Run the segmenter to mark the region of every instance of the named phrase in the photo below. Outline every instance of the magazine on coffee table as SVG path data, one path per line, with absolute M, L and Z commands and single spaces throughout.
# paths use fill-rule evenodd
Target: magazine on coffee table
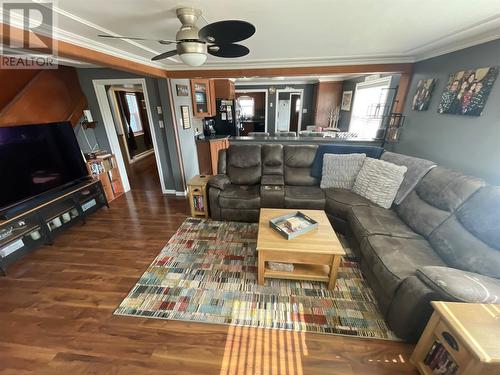
M 318 228 L 318 223 L 314 220 L 308 216 L 299 211 L 297 211 L 292 213 L 275 218 L 271 219 L 269 223 L 270 226 L 285 238 L 289 240 L 306 233 L 314 229 Z

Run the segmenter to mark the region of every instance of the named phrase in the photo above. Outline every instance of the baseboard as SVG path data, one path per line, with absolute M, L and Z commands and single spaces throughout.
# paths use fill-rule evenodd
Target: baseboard
M 187 191 L 177 191 L 173 189 L 166 189 L 165 192 L 165 194 L 180 196 L 184 196 L 183 197 L 187 196 Z

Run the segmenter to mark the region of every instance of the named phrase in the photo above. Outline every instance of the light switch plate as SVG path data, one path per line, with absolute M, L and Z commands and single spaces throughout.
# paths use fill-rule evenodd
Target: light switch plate
M 303 114 L 307 113 L 307 108 L 303 108 L 302 113 L 305 113 Z
M 159 126 L 160 128 L 164 128 L 164 122 L 161 120 L 159 120 Z
M 157 113 L 161 115 L 162 113 L 162 107 L 161 106 L 157 106 Z

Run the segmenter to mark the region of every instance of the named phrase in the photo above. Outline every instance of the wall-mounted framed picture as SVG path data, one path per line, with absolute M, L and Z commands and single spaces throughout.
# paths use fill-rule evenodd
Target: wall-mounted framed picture
M 412 109 L 419 111 L 424 111 L 428 109 L 433 91 L 436 83 L 436 79 L 423 79 L 418 81 L 417 87 L 412 103 Z
M 443 91 L 440 103 L 438 107 L 438 113 L 474 116 L 480 116 L 484 108 L 495 81 L 498 75 L 499 67 L 496 66 L 492 67 L 488 67 L 471 70 L 465 70 L 450 74 L 446 85 Z
M 350 91 L 344 91 L 342 95 L 341 108 L 341 110 L 346 111 L 350 111 L 351 109 L 351 105 L 353 96 L 353 92 L 352 90 Z
M 189 96 L 189 89 L 187 85 L 177 84 L 176 85 L 176 90 L 177 96 Z
M 189 106 L 185 105 L 187 106 L 181 106 L 181 116 L 183 129 L 187 129 L 191 128 L 191 125 L 189 111 Z

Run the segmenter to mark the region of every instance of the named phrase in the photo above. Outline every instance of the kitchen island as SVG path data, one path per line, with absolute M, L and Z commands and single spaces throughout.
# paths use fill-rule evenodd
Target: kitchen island
M 360 146 L 381 146 L 384 140 L 371 139 L 349 138 L 345 139 L 332 137 L 287 137 L 265 136 L 241 136 L 239 137 L 230 137 L 229 140 L 230 144 L 240 144 L 244 143 L 255 144 L 278 143 L 283 144 L 350 144 Z

